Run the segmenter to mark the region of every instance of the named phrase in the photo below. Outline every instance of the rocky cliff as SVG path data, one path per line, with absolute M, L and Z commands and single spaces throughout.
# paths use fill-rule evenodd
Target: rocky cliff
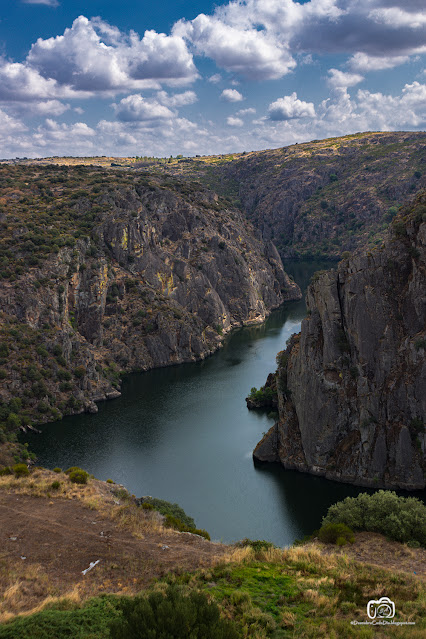
M 213 193 L 199 186 L 118 171 L 114 172 L 88 168 L 2 166 L 0 178 L 0 221 L 2 226 L 0 308 L 1 439 L 5 432 L 83 410 L 97 411 L 95 401 L 119 395 L 119 379 L 122 371 L 141 370 L 204 358 L 219 347 L 224 335 L 234 326 L 260 322 L 285 300 L 299 298 L 300 290 L 285 274 L 279 255 L 271 242 L 263 242 L 240 211 L 231 208 Z
M 373 247 L 380 244 L 385 230 L 400 206 L 410 199 L 419 190 L 426 187 L 426 132 L 369 132 L 322 140 L 316 140 L 283 148 L 208 158 L 200 158 L 181 165 L 166 165 L 166 170 L 196 176 L 217 191 L 234 199 L 262 234 L 263 238 L 274 242 L 283 258 L 301 258 L 324 257 L 338 260 L 343 251 L 352 251 L 359 247 Z
M 376 487 L 417 489 L 425 487 L 426 455 L 426 363 L 425 359 L 426 339 L 425 329 L 426 307 L 426 193 L 424 192 L 394 220 L 383 244 L 369 252 L 360 250 L 341 262 L 336 270 L 316 273 L 307 293 L 308 315 L 299 334 L 292 337 L 286 350 L 281 353 L 277 374 L 279 405 L 279 420 L 253 451 L 255 459 L 281 462 L 285 467 L 305 471 L 339 481 Z

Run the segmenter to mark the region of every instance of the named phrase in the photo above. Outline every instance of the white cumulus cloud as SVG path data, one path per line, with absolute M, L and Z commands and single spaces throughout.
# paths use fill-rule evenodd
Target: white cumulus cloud
M 168 119 L 174 117 L 174 113 L 167 107 L 156 100 L 143 98 L 140 94 L 134 94 L 124 98 L 117 104 L 113 104 L 117 119 L 123 122 L 133 122 L 150 120 L 151 121 Z
M 332 88 L 345 87 L 349 87 L 354 86 L 359 83 L 364 79 L 362 75 L 358 74 L 341 71 L 337 69 L 332 68 L 328 72 L 327 84 Z
M 227 117 L 227 124 L 230 126 L 236 126 L 240 127 L 244 125 L 244 121 L 240 118 L 232 116 L 228 116 L 230 117 Z
M 82 15 L 74 20 L 72 27 L 65 29 L 64 34 L 46 39 L 39 38 L 32 46 L 27 58 L 28 65 L 37 70 L 42 76 L 81 91 L 111 91 L 147 88 L 159 88 L 162 82 L 175 86 L 191 82 L 198 76 L 193 60 L 182 38 L 178 36 L 170 36 L 152 31 L 146 31 L 142 39 L 134 31 L 127 35 L 122 33 L 117 29 L 98 19 L 90 20 Z
M 223 101 L 230 102 L 238 102 L 243 100 L 244 98 L 243 96 L 238 90 L 234 89 L 226 89 L 222 91 L 221 96 L 220 96 Z
M 297 98 L 297 94 L 294 92 L 289 96 L 285 96 L 276 100 L 276 101 L 270 104 L 268 108 L 269 119 L 275 121 L 288 120 L 302 118 L 311 118 L 315 117 L 315 112 L 314 103 L 302 101 Z
M 390 69 L 403 64 L 409 61 L 409 56 L 374 56 L 361 52 L 357 52 L 348 60 L 348 65 L 352 71 L 366 72 Z

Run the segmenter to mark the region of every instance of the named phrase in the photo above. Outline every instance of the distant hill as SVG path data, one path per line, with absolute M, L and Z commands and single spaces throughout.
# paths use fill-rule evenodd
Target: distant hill
M 255 226 L 261 230 L 264 239 L 273 240 L 283 258 L 326 258 L 337 259 L 345 251 L 351 251 L 360 246 L 373 246 L 381 243 L 384 231 L 396 214 L 398 207 L 406 202 L 417 191 L 426 186 L 426 132 L 393 132 L 389 133 L 364 133 L 294 145 L 278 149 L 232 155 L 196 158 L 190 163 L 165 165 L 167 171 L 198 180 L 239 205 Z

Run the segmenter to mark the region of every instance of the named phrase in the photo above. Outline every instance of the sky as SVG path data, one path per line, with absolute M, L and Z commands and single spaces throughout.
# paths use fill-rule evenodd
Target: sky
M 33 0 L 0 0 L 0 157 L 96 156 L 186 156 L 259 150 L 363 131 L 424 130 L 426 121 L 426 0 L 233 0 L 226 2 L 203 0 Z

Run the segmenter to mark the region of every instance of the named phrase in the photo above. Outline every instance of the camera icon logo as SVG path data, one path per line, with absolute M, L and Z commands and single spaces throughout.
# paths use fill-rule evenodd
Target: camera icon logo
M 370 600 L 367 605 L 367 614 L 369 618 L 373 620 L 377 618 L 382 619 L 392 619 L 395 615 L 395 606 L 394 602 L 387 597 L 383 597 L 378 600 Z

